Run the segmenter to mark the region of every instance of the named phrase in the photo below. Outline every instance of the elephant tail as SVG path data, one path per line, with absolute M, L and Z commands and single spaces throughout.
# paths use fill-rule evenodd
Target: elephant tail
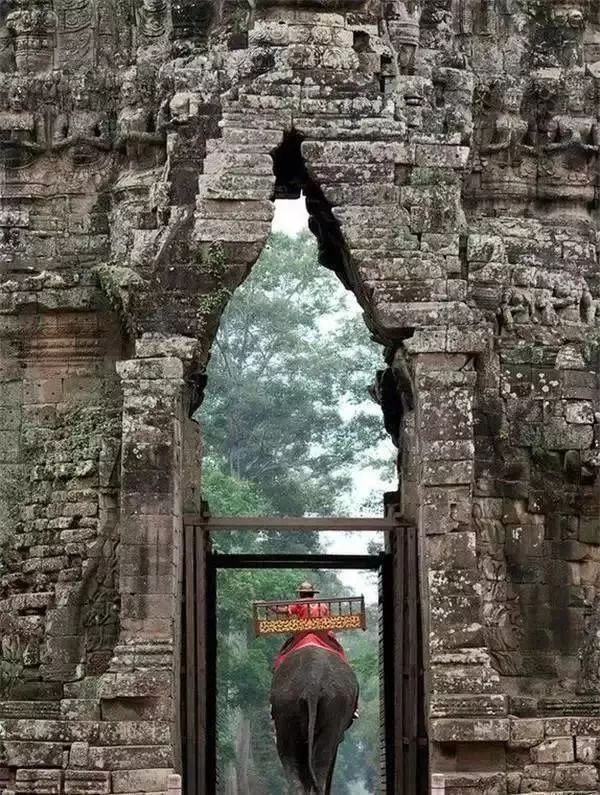
M 319 784 L 313 768 L 313 752 L 315 735 L 317 712 L 318 705 L 317 698 L 312 694 L 307 697 L 307 711 L 308 715 L 307 726 L 308 754 L 308 771 L 314 788 L 314 792 L 320 795 Z

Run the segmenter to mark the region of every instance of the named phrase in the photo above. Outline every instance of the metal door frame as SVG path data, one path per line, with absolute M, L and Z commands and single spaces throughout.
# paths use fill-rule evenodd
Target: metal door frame
M 425 795 L 428 791 L 427 760 L 428 753 L 424 715 L 423 682 L 423 656 L 419 599 L 416 529 L 392 514 L 385 518 L 306 518 L 185 516 L 182 603 L 182 697 L 179 711 L 182 725 L 183 795 L 212 795 L 216 790 L 216 576 L 219 569 L 246 568 L 299 568 L 366 569 L 379 571 L 383 586 L 380 590 L 380 625 L 383 629 L 382 661 L 384 670 L 382 704 L 385 732 L 382 754 L 384 765 L 386 795 Z M 385 551 L 375 555 L 279 554 L 258 555 L 213 553 L 210 549 L 210 532 L 218 530 L 268 530 L 385 531 Z

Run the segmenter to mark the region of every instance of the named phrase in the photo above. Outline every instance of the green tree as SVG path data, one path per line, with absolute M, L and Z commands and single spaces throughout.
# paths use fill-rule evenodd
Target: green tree
M 308 234 L 293 238 L 275 233 L 271 238 L 249 280 L 236 292 L 224 314 L 208 368 L 208 390 L 200 414 L 204 440 L 203 492 L 214 516 L 332 514 L 338 506 L 340 496 L 351 489 L 351 472 L 383 436 L 381 419 L 365 410 L 368 387 L 381 356 L 379 348 L 370 341 L 361 318 L 348 311 L 346 293 L 332 274 L 317 266 L 315 240 Z M 315 581 L 324 595 L 343 595 L 349 591 L 330 570 L 221 570 L 218 580 L 218 743 L 221 789 L 234 778 L 237 784 L 230 791 L 266 795 L 285 791 L 281 769 L 274 744 L 268 706 L 272 663 L 283 638 L 253 638 L 250 625 L 250 602 L 259 599 L 289 599 L 302 579 Z M 377 622 L 374 618 L 367 633 L 349 633 L 342 637 L 361 684 L 361 718 L 340 750 L 334 795 L 348 795 L 353 780 L 372 786 L 377 770 L 379 719 L 379 681 L 377 659 Z M 318 533 L 232 531 L 218 533 L 214 542 L 219 551 L 231 553 L 320 552 Z
M 253 482 L 270 502 L 275 513 L 283 515 L 332 514 L 340 493 L 351 489 L 351 470 L 383 436 L 382 419 L 364 409 L 375 366 L 381 359 L 381 349 L 368 338 L 362 319 L 348 311 L 346 293 L 333 275 L 317 265 L 316 240 L 308 233 L 293 237 L 273 233 L 248 281 L 236 292 L 223 315 L 207 372 L 209 388 L 200 414 L 207 454 L 225 467 L 224 471 L 239 479 Z

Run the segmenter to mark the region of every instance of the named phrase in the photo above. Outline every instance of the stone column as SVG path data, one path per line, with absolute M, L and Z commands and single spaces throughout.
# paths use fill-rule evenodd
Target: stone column
M 119 587 L 121 601 L 120 620 L 120 639 L 108 673 L 103 677 L 101 696 L 105 716 L 116 719 L 128 715 L 130 719 L 173 721 L 175 639 L 178 635 L 179 611 L 179 555 L 182 530 L 182 463 L 183 381 L 184 365 L 181 357 L 152 355 L 155 348 L 138 345 L 137 352 L 151 354 L 119 363 L 118 368 L 123 390 L 123 436 L 121 470 L 120 560 Z M 166 767 L 164 758 L 147 767 Z
M 181 497 L 181 442 L 183 366 L 179 359 L 167 357 L 140 359 L 122 362 L 118 368 L 122 381 L 124 397 L 123 414 L 123 441 L 121 471 L 121 560 L 120 581 L 121 603 L 121 642 L 171 642 L 176 595 L 174 587 L 174 552 L 179 538 L 182 512 Z
M 447 350 L 442 353 L 421 351 L 414 356 L 416 458 L 419 469 L 419 521 L 424 599 L 424 614 L 429 620 L 425 627 L 427 666 L 429 681 L 427 686 L 431 750 L 431 774 L 446 772 L 446 786 L 458 786 L 465 778 L 484 788 L 493 782 L 484 775 L 472 780 L 485 753 L 498 755 L 500 762 L 494 770 L 502 770 L 503 742 L 508 739 L 507 696 L 501 693 L 499 676 L 492 666 L 484 635 L 477 538 L 472 519 L 472 498 L 474 461 L 473 404 L 476 377 L 473 355 Z M 437 743 L 451 743 L 456 758 L 450 762 L 446 749 L 442 757 Z

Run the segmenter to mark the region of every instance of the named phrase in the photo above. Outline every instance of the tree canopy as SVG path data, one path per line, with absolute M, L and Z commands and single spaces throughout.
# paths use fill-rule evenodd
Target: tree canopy
M 234 295 L 223 315 L 209 365 L 207 394 L 201 413 L 206 453 L 230 475 L 255 484 L 277 514 L 297 515 L 334 513 L 339 495 L 351 488 L 351 471 L 384 436 L 380 416 L 366 409 L 369 388 L 376 365 L 381 361 L 381 348 L 370 340 L 360 315 L 349 313 L 345 291 L 332 274 L 316 264 L 316 243 L 309 233 L 291 237 L 278 233 L 272 235 L 250 278 Z
M 358 314 L 349 312 L 344 290 L 332 274 L 318 266 L 315 240 L 308 233 L 293 237 L 274 233 L 249 279 L 234 295 L 223 316 L 208 369 L 208 391 L 200 413 L 204 442 L 203 493 L 214 515 L 329 515 L 338 509 L 341 496 L 352 488 L 352 470 L 368 457 L 383 433 L 381 419 L 366 409 L 367 390 L 381 356 Z M 279 637 L 253 638 L 250 631 L 250 603 L 257 599 L 292 599 L 300 580 L 314 580 L 324 594 L 343 596 L 349 592 L 333 571 L 243 569 L 219 571 L 217 586 L 218 621 L 217 702 L 218 726 L 219 792 L 234 795 L 272 795 L 285 789 L 274 743 L 268 705 L 273 660 L 283 639 Z M 379 696 L 376 610 L 367 633 L 347 633 L 343 639 L 361 683 L 361 719 L 340 750 L 334 795 L 351 795 L 351 782 L 358 782 L 373 793 L 378 762 Z M 318 552 L 323 550 L 318 533 L 233 531 L 218 533 L 214 541 L 220 552 Z

